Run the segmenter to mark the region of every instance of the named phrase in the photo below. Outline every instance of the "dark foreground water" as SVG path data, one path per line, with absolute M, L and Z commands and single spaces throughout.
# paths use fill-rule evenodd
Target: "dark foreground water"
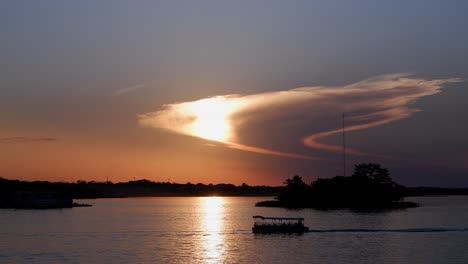
M 173 198 L 145 198 L 80 200 L 79 202 L 92 203 L 94 207 L 53 210 L 18 210 L 0 209 L 0 263 L 239 263 L 468 263 L 468 196 L 426 197 L 408 199 L 424 205 L 419 208 L 380 213 L 356 213 L 345 210 L 333 211 L 317 211 L 312 209 L 296 210 L 254 207 L 254 203 L 265 198 L 235 197 Z M 306 218 L 305 224 L 315 231 L 301 235 L 256 235 L 251 233 L 252 215 L 283 216 L 301 216 Z

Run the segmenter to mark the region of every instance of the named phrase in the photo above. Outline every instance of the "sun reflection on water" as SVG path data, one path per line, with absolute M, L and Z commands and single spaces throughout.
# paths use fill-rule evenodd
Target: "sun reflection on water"
M 222 262 L 222 257 L 224 249 L 224 239 L 222 233 L 224 226 L 223 222 L 224 208 L 224 201 L 222 197 L 201 197 L 202 209 L 202 217 L 201 221 L 202 223 L 202 228 L 205 234 L 202 239 L 202 243 L 204 254 L 204 258 L 209 262 L 217 263 Z

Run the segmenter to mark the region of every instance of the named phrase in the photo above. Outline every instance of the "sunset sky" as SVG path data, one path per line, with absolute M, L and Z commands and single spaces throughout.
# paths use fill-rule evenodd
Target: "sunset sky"
M 377 162 L 388 168 L 396 182 L 411 186 L 468 187 L 468 15 L 468 2 L 462 1 L 204 1 L 12 1 L 0 3 L 0 177 L 11 179 L 65 181 L 127 181 L 135 179 L 147 179 L 155 181 L 281 185 L 286 177 L 299 174 L 307 181 L 343 174 L 341 125 L 344 112 L 348 152 L 347 173 L 351 175 L 354 163 Z

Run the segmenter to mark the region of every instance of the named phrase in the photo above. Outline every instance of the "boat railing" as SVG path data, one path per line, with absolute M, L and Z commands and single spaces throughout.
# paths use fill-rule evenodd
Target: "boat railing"
M 298 225 L 302 226 L 303 224 L 304 218 L 290 217 L 271 217 L 259 216 L 257 215 L 252 217 L 256 220 L 255 221 L 254 225 L 259 226 L 269 226 L 288 225 Z

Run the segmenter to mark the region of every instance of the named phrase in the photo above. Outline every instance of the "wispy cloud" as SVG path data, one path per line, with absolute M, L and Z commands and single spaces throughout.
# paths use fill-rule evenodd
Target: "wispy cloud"
M 310 87 L 248 95 L 226 95 L 207 98 L 195 101 L 170 104 L 165 105 L 159 111 L 142 114 L 137 117 L 142 126 L 164 129 L 170 132 L 219 141 L 231 148 L 264 154 L 305 159 L 321 159 L 317 156 L 274 150 L 270 148 L 258 146 L 249 139 L 249 135 L 260 135 L 264 138 L 270 138 L 277 134 L 281 134 L 283 139 L 294 145 L 299 140 L 304 146 L 317 150 L 332 152 L 341 151 L 341 146 L 325 143 L 323 139 L 341 132 L 340 122 L 335 121 L 345 112 L 347 126 L 346 131 L 356 131 L 378 126 L 407 118 L 420 110 L 411 106 L 415 101 L 423 97 L 439 93 L 445 84 L 462 81 L 458 78 L 427 80 L 413 77 L 408 72 L 378 76 L 348 85 L 329 87 L 324 86 Z M 348 153 L 356 155 L 370 155 L 358 150 L 348 148 Z
M 28 137 L 16 136 L 14 137 L 6 137 L 0 138 L 0 142 L 7 143 L 17 143 L 36 142 L 50 142 L 58 140 L 56 138 L 48 137 Z
M 115 91 L 114 90 L 113 96 L 121 96 L 121 95 L 129 93 L 134 91 L 138 89 L 144 88 L 147 84 L 146 83 L 142 83 L 140 84 L 139 84 L 123 88 L 119 89 Z

